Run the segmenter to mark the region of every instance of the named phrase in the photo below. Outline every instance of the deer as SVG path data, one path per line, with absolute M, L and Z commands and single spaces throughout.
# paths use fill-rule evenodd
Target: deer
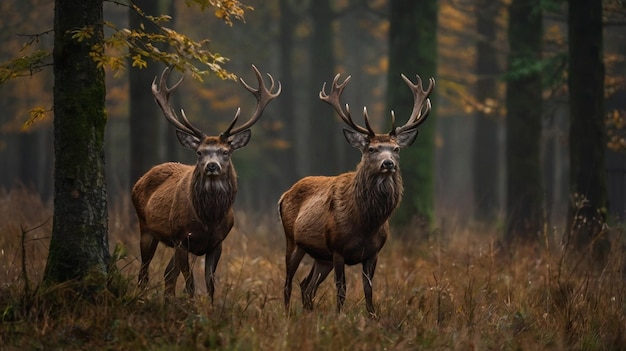
M 165 68 L 157 85 L 157 77 L 152 81 L 151 90 L 165 118 L 175 129 L 178 140 L 182 146 L 192 150 L 197 154 L 196 165 L 168 162 L 154 166 L 135 183 L 132 190 L 132 200 L 139 223 L 141 264 L 138 279 L 138 286 L 145 289 L 149 280 L 149 267 L 159 242 L 176 249 L 166 268 L 164 276 L 166 296 L 174 296 L 177 279 L 182 271 L 185 281 L 184 292 L 193 298 L 195 291 L 195 282 L 189 266 L 188 252 L 198 256 L 205 255 L 205 279 L 208 295 L 212 302 L 215 289 L 215 273 L 222 251 L 222 243 L 234 225 L 233 205 L 237 194 L 237 175 L 231 159 L 233 152 L 247 145 L 251 137 L 251 128 L 261 116 L 267 105 L 281 93 L 280 81 L 275 91 L 274 78 L 268 73 L 271 85 L 268 89 L 259 70 L 252 64 L 259 86 L 256 90 L 240 78 L 239 83 L 255 96 L 257 101 L 256 109 L 247 122 L 235 127 L 241 112 L 239 107 L 227 128 L 217 136 L 209 136 L 191 123 L 182 109 L 180 118 L 170 106 L 170 96 L 183 82 L 184 76 L 170 88 L 166 85 L 172 67 Z
M 418 134 L 418 128 L 427 118 L 431 109 L 430 95 L 435 83 L 434 78 L 429 78 L 429 87 L 424 91 L 419 74 L 415 84 L 402 74 L 402 78 L 413 92 L 414 104 L 410 117 L 404 125 L 396 127 L 394 111 L 390 112 L 392 121 L 391 131 L 386 134 L 376 134 L 370 124 L 366 107 L 363 108 L 364 127 L 353 122 L 348 103 L 342 108 L 340 98 L 351 76 L 339 84 L 340 74 L 336 74 L 330 92 L 326 94 L 326 82 L 322 87 L 318 97 L 332 107 L 347 126 L 342 129 L 346 141 L 361 152 L 361 159 L 354 171 L 334 176 L 308 176 L 298 181 L 279 198 L 278 209 L 286 240 L 284 299 L 285 309 L 289 313 L 293 278 L 304 256 L 309 255 L 314 261 L 309 273 L 300 283 L 303 307 L 307 310 L 313 310 L 313 300 L 320 285 L 334 268 L 337 293 L 336 312 L 341 312 L 346 295 L 345 265 L 362 264 L 362 279 L 367 312 L 375 317 L 375 311 L 372 299 L 372 283 L 379 253 L 390 234 L 389 218 L 400 203 L 403 193 L 403 184 L 399 164 L 399 150 L 413 144 Z

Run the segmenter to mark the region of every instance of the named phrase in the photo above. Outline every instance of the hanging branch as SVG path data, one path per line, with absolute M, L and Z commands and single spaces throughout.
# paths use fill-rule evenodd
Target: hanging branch
M 31 232 L 40 228 L 46 224 L 52 217 L 50 217 L 42 223 L 32 228 L 28 229 L 26 225 L 21 225 L 21 274 L 24 281 L 24 297 L 30 296 L 30 284 L 26 267 L 26 235 Z

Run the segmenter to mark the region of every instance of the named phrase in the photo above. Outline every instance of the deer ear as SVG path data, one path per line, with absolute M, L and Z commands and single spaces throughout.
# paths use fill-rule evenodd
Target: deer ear
M 358 149 L 363 150 L 367 144 L 368 142 L 367 137 L 363 134 L 347 128 L 343 128 L 343 132 L 346 139 L 349 144 Z
M 236 150 L 243 147 L 247 145 L 251 137 L 251 131 L 250 129 L 246 129 L 234 135 L 230 136 L 227 140 L 232 150 Z
M 195 136 L 184 131 L 176 129 L 176 134 L 181 145 L 185 147 L 189 148 L 195 151 L 197 149 L 201 142 L 201 140 Z
M 401 148 L 407 147 L 413 144 L 413 143 L 416 139 L 418 134 L 418 130 L 416 129 L 410 129 L 400 133 L 396 136 L 396 140 L 398 144 Z

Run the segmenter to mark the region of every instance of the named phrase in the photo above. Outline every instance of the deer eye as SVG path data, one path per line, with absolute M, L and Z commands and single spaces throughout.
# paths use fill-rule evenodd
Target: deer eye
M 224 156 L 228 156 L 229 152 L 228 150 L 223 150 L 222 153 Z
M 201 156 L 202 155 L 201 151 L 196 151 L 197 156 Z
M 369 147 L 368 148 L 368 152 L 371 153 L 375 153 L 377 151 L 376 148 L 375 148 L 371 146 Z
M 397 145 L 395 148 L 394 146 L 393 152 L 397 153 L 401 150 L 400 149 Z

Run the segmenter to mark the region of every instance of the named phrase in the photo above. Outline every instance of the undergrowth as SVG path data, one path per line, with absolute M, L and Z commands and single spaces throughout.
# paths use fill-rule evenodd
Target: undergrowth
M 284 238 L 275 214 L 254 214 L 237 212 L 237 224 L 225 242 L 223 255 L 218 267 L 215 302 L 211 304 L 202 288 L 204 284 L 202 258 L 191 258 L 199 294 L 193 299 L 182 294 L 182 278 L 175 298 L 164 298 L 162 274 L 173 250 L 160 246 L 151 267 L 151 280 L 147 290 L 136 289 L 139 261 L 138 234 L 131 210 L 125 201 L 112 206 L 110 217 L 111 270 L 104 288 L 89 295 L 81 294 L 82 283 L 72 282 L 45 287 L 40 284 L 51 230 L 51 208 L 28 191 L 18 189 L 0 194 L 0 349 L 14 350 L 81 349 L 185 350 L 194 349 L 221 350 L 420 350 L 617 350 L 626 349 L 626 310 L 625 255 L 619 232 L 615 230 L 605 233 L 611 244 L 601 267 L 585 264 L 585 253 L 576 254 L 559 245 L 556 231 L 534 244 L 504 249 L 493 230 L 476 225 L 458 226 L 450 225 L 427 236 L 415 232 L 394 236 L 382 250 L 374 281 L 375 318 L 370 318 L 365 310 L 359 266 L 346 268 L 348 293 L 343 313 L 335 313 L 335 290 L 331 275 L 321 286 L 312 312 L 303 311 L 296 283 L 290 312 L 286 314 L 282 300 L 284 277 Z M 301 280 L 308 271 L 311 262 L 306 260 L 296 275 Z

